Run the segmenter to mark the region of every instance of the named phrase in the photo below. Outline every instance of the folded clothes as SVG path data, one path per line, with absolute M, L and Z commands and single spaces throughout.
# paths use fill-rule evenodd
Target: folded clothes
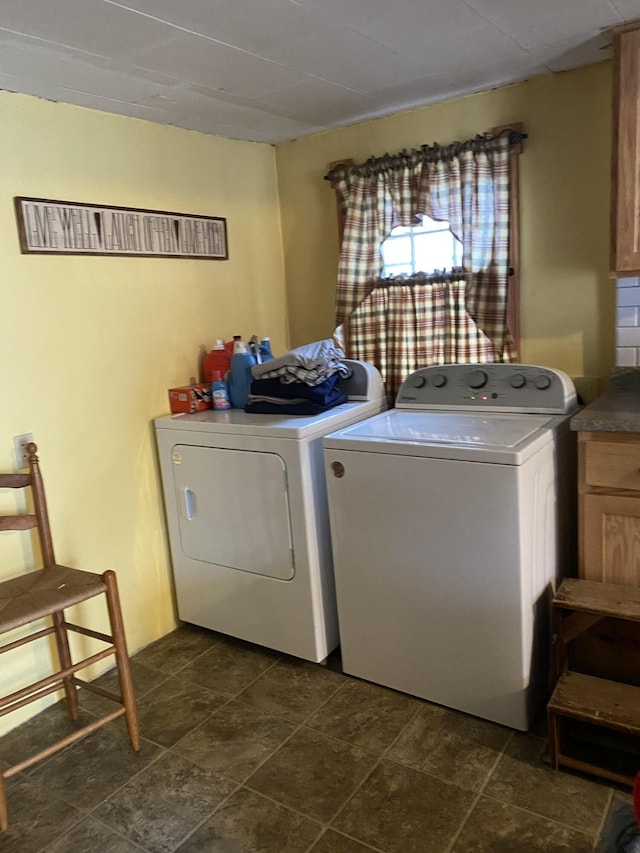
M 327 405 L 323 405 L 309 400 L 283 400 L 279 403 L 271 402 L 264 400 L 249 401 L 245 408 L 245 412 L 252 413 L 269 414 L 314 415 L 321 414 L 347 401 L 347 395 L 341 393 L 336 396 L 335 401 Z
M 284 384 L 294 382 L 303 382 L 311 386 L 320 384 L 332 375 L 336 373 L 346 378 L 352 374 L 349 366 L 343 363 L 344 352 L 335 346 L 331 339 L 326 339 L 297 348 L 269 361 L 252 367 L 251 372 L 254 379 L 277 378 Z
M 319 368 L 311 370 L 297 366 L 287 366 L 262 375 L 267 377 L 278 378 L 281 383 L 286 384 L 297 382 L 303 382 L 311 386 L 322 383 L 325 379 L 338 372 L 341 377 L 346 378 L 351 375 L 351 369 L 346 365 L 342 365 L 336 368 Z
M 288 400 L 300 398 L 312 401 L 324 405 L 330 402 L 335 392 L 339 391 L 338 387 L 341 377 L 339 373 L 335 373 L 321 383 L 312 386 L 302 382 L 282 383 L 278 378 L 266 379 L 253 379 L 250 388 L 250 400 L 254 397 L 282 398 Z

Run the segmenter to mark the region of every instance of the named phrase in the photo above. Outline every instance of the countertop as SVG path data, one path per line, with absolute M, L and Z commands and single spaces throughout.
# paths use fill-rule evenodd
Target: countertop
M 611 374 L 608 391 L 586 406 L 571 419 L 570 426 L 573 431 L 590 432 L 640 433 L 640 368 L 616 368 Z

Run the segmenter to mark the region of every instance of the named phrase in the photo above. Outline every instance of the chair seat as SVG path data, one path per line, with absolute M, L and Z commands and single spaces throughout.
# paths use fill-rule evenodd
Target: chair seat
M 0 583 L 0 633 L 11 630 L 105 592 L 106 587 L 101 575 L 56 564 Z

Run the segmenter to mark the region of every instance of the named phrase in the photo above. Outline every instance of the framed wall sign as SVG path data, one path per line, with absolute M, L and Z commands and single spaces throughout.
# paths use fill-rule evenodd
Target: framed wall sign
M 164 211 L 21 197 L 15 197 L 14 202 L 22 253 L 49 254 L 100 255 L 183 258 L 213 260 L 228 260 L 226 219 L 221 217 L 191 215 Z

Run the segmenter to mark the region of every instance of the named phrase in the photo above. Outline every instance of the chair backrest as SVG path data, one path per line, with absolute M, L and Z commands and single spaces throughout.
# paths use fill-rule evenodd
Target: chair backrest
M 0 489 L 26 489 L 30 487 L 32 491 L 34 512 L 4 516 L 0 516 L 0 531 L 37 529 L 44 567 L 55 565 L 55 559 L 44 490 L 35 443 L 31 442 L 26 445 L 29 473 L 0 473 Z

